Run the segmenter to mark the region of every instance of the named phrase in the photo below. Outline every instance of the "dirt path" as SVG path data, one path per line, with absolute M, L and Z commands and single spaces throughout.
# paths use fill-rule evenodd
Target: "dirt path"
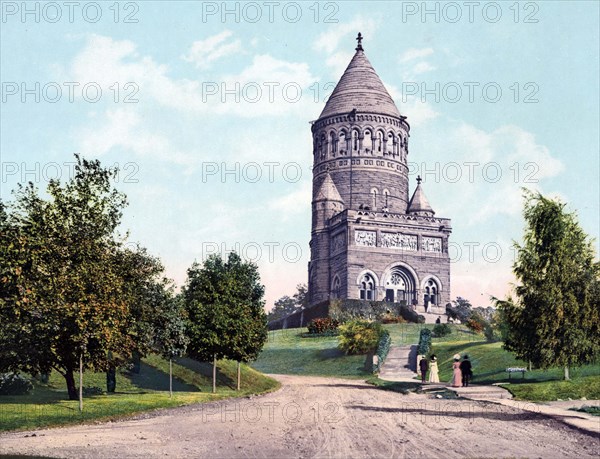
M 513 457 L 558 458 L 573 457 L 597 457 L 600 453 L 600 440 L 540 415 L 515 408 L 477 402 L 429 398 L 424 395 L 403 395 L 377 389 L 361 381 L 312 377 L 277 376 L 285 386 L 279 391 L 265 396 L 173 409 L 120 422 L 36 431 L 34 438 L 29 431 L 0 435 L 0 454 L 37 454 L 55 457 L 98 458 L 208 457 L 213 458 L 353 458 L 376 457 L 394 458 Z

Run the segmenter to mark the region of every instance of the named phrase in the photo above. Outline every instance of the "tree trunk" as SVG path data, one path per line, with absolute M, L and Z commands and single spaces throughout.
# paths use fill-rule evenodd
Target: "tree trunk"
M 569 370 L 569 366 L 567 364 L 564 368 L 564 380 L 570 380 Z
M 240 389 L 241 371 L 241 365 L 239 361 L 237 363 L 237 386 L 236 390 L 239 391 Z
M 169 362 L 169 389 L 170 397 L 171 399 L 173 395 L 172 390 L 172 360 L 170 357 Z
M 82 412 L 83 410 L 83 357 L 81 353 L 80 355 L 79 368 L 79 411 Z
M 74 377 L 73 368 L 69 368 L 65 370 L 64 375 L 66 382 L 68 392 L 69 400 L 78 400 L 78 395 Z
M 216 354 L 214 354 L 213 361 L 213 383 L 212 392 L 215 393 L 216 393 L 216 377 L 217 361 Z
M 528 362 L 528 371 L 531 372 L 532 370 L 532 363 L 530 359 Z

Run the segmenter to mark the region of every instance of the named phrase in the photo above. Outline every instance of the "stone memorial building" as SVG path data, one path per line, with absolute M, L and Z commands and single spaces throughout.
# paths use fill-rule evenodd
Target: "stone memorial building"
M 356 52 L 316 121 L 312 122 L 313 149 L 312 227 L 311 231 L 308 293 L 311 306 L 334 298 L 400 302 L 412 305 L 420 313 L 443 314 L 450 299 L 450 262 L 448 254 L 448 241 L 451 230 L 451 219 L 437 217 L 426 197 L 419 176 L 410 200 L 408 172 L 409 136 L 410 127 L 405 116 L 401 114 L 365 54 L 360 33 Z

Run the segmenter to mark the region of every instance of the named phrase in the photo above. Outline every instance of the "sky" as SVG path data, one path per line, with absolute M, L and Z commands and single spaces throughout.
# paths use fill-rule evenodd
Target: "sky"
M 0 110 L 1 198 L 8 202 L 17 183 L 33 181 L 43 190 L 50 179 L 68 180 L 73 174 L 74 153 L 121 169 L 114 186 L 129 196 L 121 227 L 132 244 L 137 242 L 162 259 L 168 276 L 180 286 L 185 283 L 187 268 L 215 252 L 225 256 L 232 250 L 258 264 L 268 309 L 281 296 L 294 294 L 296 285 L 307 281 L 311 219 L 312 142 L 310 128 L 353 55 L 358 31 L 362 33 L 364 51 L 411 127 L 409 160 L 411 193 L 418 174 L 436 216 L 451 218 L 451 297 L 466 297 L 476 306 L 488 306 L 490 295 L 504 297 L 512 284 L 513 243 L 523 235 L 523 187 L 560 199 L 577 215 L 584 230 L 597 240 L 600 232 L 600 187 L 599 2 L 587 1 L 515 2 L 377 2 L 198 2 L 194 1 L 88 2 L 1 2 L 0 77 L 2 88 Z

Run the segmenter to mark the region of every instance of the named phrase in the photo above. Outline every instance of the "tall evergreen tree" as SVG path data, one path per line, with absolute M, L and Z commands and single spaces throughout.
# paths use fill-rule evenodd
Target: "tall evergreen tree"
M 541 368 L 564 366 L 564 378 L 569 379 L 569 367 L 592 362 L 600 356 L 600 349 L 599 266 L 594 260 L 594 251 L 592 243 L 578 224 L 575 214 L 566 212 L 564 204 L 547 198 L 538 193 L 526 192 L 524 211 L 526 226 L 523 245 L 515 244 L 517 255 L 513 268 L 518 281 L 515 290 L 515 297 L 498 303 L 508 327 L 505 339 L 505 348 L 515 353 L 517 357 L 528 361 Z

